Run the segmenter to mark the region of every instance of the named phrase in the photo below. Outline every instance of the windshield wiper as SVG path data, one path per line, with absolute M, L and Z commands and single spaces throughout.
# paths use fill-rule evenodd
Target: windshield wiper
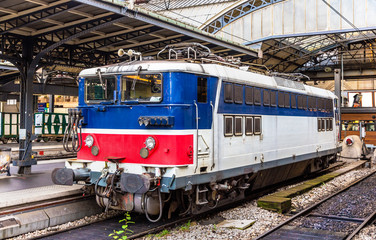
M 98 68 L 96 73 L 99 77 L 100 82 L 103 90 L 104 90 L 105 93 L 106 91 L 106 86 L 103 81 L 100 69 Z
M 99 103 L 102 105 L 110 105 L 114 104 L 114 101 L 104 101 Z
M 139 104 L 139 100 L 137 99 L 133 99 L 135 100 L 129 100 L 125 101 L 125 104 Z

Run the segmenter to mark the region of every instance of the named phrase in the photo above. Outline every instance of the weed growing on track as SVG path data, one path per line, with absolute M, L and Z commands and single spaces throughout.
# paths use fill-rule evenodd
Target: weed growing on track
M 109 237 L 112 237 L 112 239 L 119 239 L 124 240 L 128 239 L 128 234 L 133 232 L 132 230 L 128 229 L 129 225 L 134 223 L 136 222 L 131 221 L 131 217 L 128 211 L 124 215 L 124 219 L 119 220 L 119 223 L 123 222 L 122 228 L 123 229 L 118 231 L 114 230 L 113 229 L 113 233 L 109 234 Z
M 163 231 L 155 235 L 155 237 L 160 238 L 165 236 L 169 234 L 170 234 L 169 230 L 165 229 Z
M 183 224 L 180 228 L 181 231 L 188 231 L 191 225 L 191 221 L 189 220 L 187 223 Z

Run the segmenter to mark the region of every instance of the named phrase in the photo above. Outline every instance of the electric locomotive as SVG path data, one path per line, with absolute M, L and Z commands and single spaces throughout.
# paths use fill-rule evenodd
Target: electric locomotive
M 334 161 L 340 149 L 338 142 L 338 125 L 336 119 L 335 95 L 329 91 L 313 87 L 275 75 L 252 73 L 233 59 L 229 62 L 212 54 L 208 48 L 199 44 L 179 44 L 165 47 L 159 54 L 167 53 L 167 60 L 143 60 L 141 54 L 130 50 L 126 53 L 131 59 L 127 62 L 83 70 L 79 79 L 79 107 L 69 110 L 69 123 L 63 143 L 68 151 L 77 151 L 77 159 L 67 160 L 65 168 L 55 169 L 52 176 L 54 183 L 63 185 L 84 184 L 93 188 L 98 204 L 107 209 L 116 209 L 144 213 L 150 221 L 158 221 L 164 212 L 169 218 L 173 214 L 196 214 L 244 198 L 245 192 L 254 190 L 328 167 L 329 161 Z

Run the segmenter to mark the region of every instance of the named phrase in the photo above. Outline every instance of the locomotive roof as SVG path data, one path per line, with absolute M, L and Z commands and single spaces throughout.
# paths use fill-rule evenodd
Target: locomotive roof
M 95 76 L 99 68 L 103 75 L 111 74 L 136 73 L 141 66 L 141 73 L 146 72 L 188 72 L 198 74 L 214 76 L 222 78 L 223 81 L 229 81 L 241 84 L 249 84 L 253 86 L 286 91 L 301 93 L 329 98 L 336 98 L 334 94 L 328 90 L 323 89 L 306 85 L 301 82 L 294 81 L 274 76 L 268 76 L 239 69 L 212 63 L 206 63 L 202 64 L 198 63 L 191 63 L 184 61 L 152 61 L 141 61 L 127 62 L 92 68 L 86 69 L 80 72 L 79 77 L 88 76 Z

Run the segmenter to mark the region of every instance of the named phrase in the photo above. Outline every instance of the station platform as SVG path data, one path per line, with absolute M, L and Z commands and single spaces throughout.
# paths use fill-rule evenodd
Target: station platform
M 66 159 L 55 159 L 57 160 L 39 161 L 38 160 L 38 164 L 32 166 L 31 175 L 21 175 L 17 174 L 18 167 L 12 165 L 10 170 L 11 176 L 8 176 L 4 173 L 0 174 L 0 193 L 5 193 L 15 191 L 41 187 L 54 185 L 51 179 L 51 174 L 54 168 L 59 168 L 64 167 Z M 0 201 L 2 199 L 0 196 Z
M 64 186 L 58 185 L 54 185 L 51 179 L 51 174 L 54 168 L 64 167 L 66 159 L 56 159 L 58 160 L 38 161 L 37 165 L 32 166 L 32 170 L 30 175 L 21 175 L 17 174 L 17 167 L 11 166 L 11 176 L 6 176 L 6 174 L 0 174 L 0 239 L 4 239 L 39 230 L 46 229 L 50 227 L 84 218 L 86 216 L 91 216 L 102 212 L 102 208 L 97 205 L 95 199 L 89 195 L 83 198 L 82 185 Z
M 32 152 L 34 152 L 34 155 L 38 157 L 49 156 L 53 157 L 61 155 L 65 155 L 70 154 L 64 150 L 62 142 L 51 141 L 51 142 L 44 143 L 46 142 L 33 142 L 32 145 Z M 19 156 L 19 144 L 15 142 L 14 143 L 0 144 L 0 148 L 11 148 L 11 155 L 12 159 L 17 159 Z

